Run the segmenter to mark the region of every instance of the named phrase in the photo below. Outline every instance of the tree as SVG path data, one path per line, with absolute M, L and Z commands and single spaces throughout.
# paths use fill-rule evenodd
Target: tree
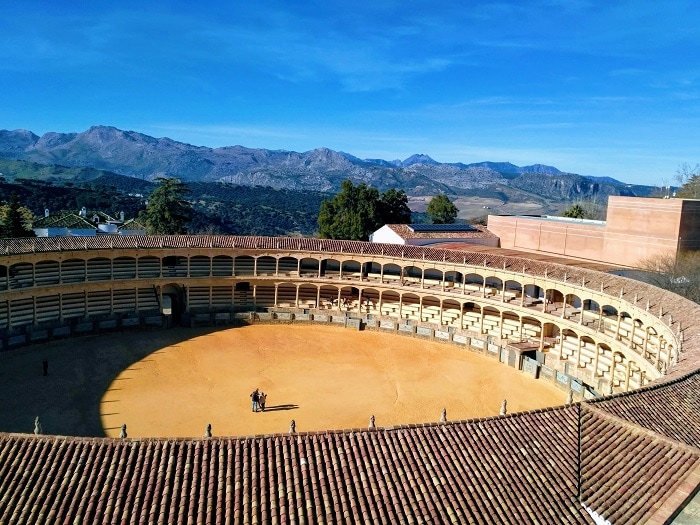
M 692 167 L 686 163 L 682 163 L 679 167 L 676 173 L 676 179 L 682 187 L 676 192 L 675 196 L 679 198 L 690 198 L 695 199 L 700 198 L 700 165 L 698 164 Z
M 404 190 L 397 190 L 392 188 L 387 190 L 382 194 L 379 202 L 380 222 L 384 224 L 405 224 L 411 222 L 411 211 L 408 205 L 408 198 Z
M 676 257 L 672 254 L 655 256 L 640 262 L 639 267 L 646 270 L 642 278 L 646 282 L 663 289 L 671 291 L 700 304 L 700 251 L 680 252 Z
M 148 231 L 152 235 L 174 235 L 187 233 L 187 226 L 190 220 L 193 205 L 183 198 L 188 192 L 186 185 L 176 178 L 166 178 L 160 177 L 155 179 L 159 184 L 149 197 L 144 217 Z
M 318 218 L 319 234 L 322 238 L 354 240 L 368 240 L 370 234 L 379 227 L 380 221 L 378 211 L 379 191 L 362 183 L 356 186 L 349 180 L 345 180 L 341 185 L 341 191 L 333 198 L 322 202 Z
M 568 218 L 575 218 L 584 219 L 586 214 L 584 208 L 579 204 L 574 204 L 565 211 L 563 212 L 562 216 Z
M 33 216 L 32 212 L 28 209 L 19 205 L 18 197 L 14 193 L 8 203 L 0 207 L 0 237 L 7 238 L 32 237 L 36 235 L 31 228 Z
M 428 205 L 426 210 L 433 224 L 453 224 L 458 214 L 458 208 L 453 204 L 445 194 L 438 194 L 432 198 Z

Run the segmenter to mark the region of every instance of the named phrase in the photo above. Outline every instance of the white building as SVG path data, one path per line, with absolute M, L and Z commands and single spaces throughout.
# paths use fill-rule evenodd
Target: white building
M 482 226 L 465 224 L 387 224 L 370 235 L 370 241 L 380 243 L 413 245 L 420 246 L 443 245 L 447 243 L 464 244 L 473 244 L 494 247 L 499 247 L 499 238 Z

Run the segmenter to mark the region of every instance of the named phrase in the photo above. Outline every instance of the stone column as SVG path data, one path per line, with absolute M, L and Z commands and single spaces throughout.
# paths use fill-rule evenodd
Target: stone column
M 595 351 L 593 366 L 593 376 L 596 377 L 598 376 L 598 367 L 599 355 L 601 351 L 600 344 L 596 344 Z

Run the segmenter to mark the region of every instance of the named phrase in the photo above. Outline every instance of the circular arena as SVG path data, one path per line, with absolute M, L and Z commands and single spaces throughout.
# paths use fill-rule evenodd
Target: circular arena
M 476 353 L 538 384 L 559 387 L 569 404 L 517 412 L 495 406 L 492 416 L 452 420 L 450 408 L 430 421 L 383 423 L 380 417 L 356 429 L 311 431 L 288 423 L 274 433 L 237 436 L 214 435 L 197 438 L 116 437 L 97 438 L 44 434 L 39 420 L 34 433 L 0 433 L 0 514 L 3 523 L 109 522 L 208 523 L 595 523 L 670 523 L 700 486 L 700 401 L 697 369 L 700 350 L 700 306 L 652 286 L 613 275 L 522 258 L 409 246 L 311 239 L 206 236 L 106 237 L 40 238 L 0 241 L 0 338 L 5 356 L 23 353 L 41 361 L 41 350 L 63 338 L 78 345 L 86 338 L 135 337 L 150 330 L 182 325 L 212 334 L 231 326 L 270 324 L 318 328 L 406 337 Z

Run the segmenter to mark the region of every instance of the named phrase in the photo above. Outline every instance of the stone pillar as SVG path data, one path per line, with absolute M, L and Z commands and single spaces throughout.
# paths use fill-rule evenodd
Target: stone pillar
M 544 345 L 545 329 L 544 322 L 541 322 L 540 327 L 540 340 L 539 349 L 540 351 L 544 351 Z
M 577 369 L 581 368 L 581 351 L 583 343 L 581 336 L 579 334 L 578 338 L 577 353 Z
M 634 338 L 636 329 L 636 323 L 633 319 L 632 325 L 632 329 L 630 335 L 629 349 L 635 350 Z
M 274 307 L 277 307 L 278 305 L 278 283 L 275 283 L 274 292 Z
M 256 276 L 258 275 L 257 267 L 258 257 L 254 257 L 254 268 L 253 275 Z
M 628 358 L 627 363 L 626 372 L 625 385 L 624 389 L 625 391 L 629 391 L 629 387 L 631 370 L 631 365 L 632 363 Z
M 563 355 L 564 337 L 565 339 L 564 335 L 563 330 L 560 330 L 560 336 L 559 355 L 559 359 L 561 360 L 563 359 Z
M 299 293 L 300 285 L 297 284 L 296 287 L 295 303 L 295 307 L 298 307 L 299 305 Z
M 593 376 L 596 377 L 598 376 L 598 367 L 599 355 L 601 352 L 600 344 L 596 344 L 595 351 L 593 366 Z
M 423 296 L 419 297 L 419 318 L 420 322 L 423 322 L 422 311 L 423 313 Z
M 617 322 L 616 326 L 615 339 L 616 341 L 620 339 L 620 333 L 621 321 L 622 317 L 620 312 L 618 312 Z
M 566 318 L 566 314 L 567 298 L 568 294 L 564 294 L 566 295 L 563 295 L 563 301 L 561 318 L 564 319 Z

